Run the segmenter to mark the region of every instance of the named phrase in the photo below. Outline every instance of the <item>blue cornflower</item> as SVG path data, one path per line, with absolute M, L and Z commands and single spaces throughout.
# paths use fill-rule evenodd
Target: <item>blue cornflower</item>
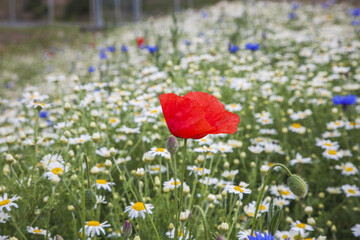
M 116 49 L 115 46 L 108 46 L 107 49 L 109 52 L 114 53 Z
M 247 50 L 256 51 L 260 49 L 260 44 L 258 43 L 247 43 L 245 46 Z
M 356 103 L 357 97 L 356 95 L 347 95 L 345 96 L 335 95 L 332 100 L 334 104 L 334 105 L 338 105 L 341 104 L 345 106 L 350 105 L 352 105 Z
M 290 12 L 288 16 L 289 16 L 290 19 L 292 19 L 296 18 L 296 13 L 294 12 Z
M 88 72 L 91 73 L 95 72 L 96 70 L 96 68 L 92 66 L 89 66 L 88 68 Z
M 355 26 L 360 25 L 360 21 L 352 20 L 351 23 L 352 26 Z
M 295 10 L 299 8 L 299 4 L 297 3 L 293 3 L 292 6 L 292 10 Z
M 52 126 L 53 125 L 52 121 L 48 119 L 47 121 L 46 119 L 46 123 L 49 125 L 47 126 Z
M 191 42 L 187 40 L 183 40 L 183 43 L 187 46 L 191 45 Z
M 229 47 L 228 48 L 230 53 L 236 53 L 239 49 L 240 48 L 236 45 L 231 45 L 233 44 L 229 43 Z
M 47 118 L 48 116 L 48 112 L 46 111 L 40 111 L 39 113 L 39 117 L 42 118 Z
M 156 45 L 154 46 L 147 46 L 147 48 L 150 54 L 151 53 L 152 54 L 158 51 L 158 47 Z
M 351 9 L 350 12 L 351 15 L 355 17 L 359 17 L 360 15 L 360 8 L 354 8 L 356 9 Z
M 201 14 L 202 18 L 207 18 L 208 17 L 208 13 L 204 11 L 201 11 Z
M 107 55 L 105 51 L 100 51 L 99 57 L 101 58 L 99 59 L 107 59 Z
M 122 45 L 121 50 L 123 52 L 128 52 L 128 47 L 126 45 Z
M 249 235 L 248 238 L 250 240 L 274 240 L 274 236 L 271 235 L 271 232 L 268 236 L 267 233 L 264 233 L 262 236 L 262 234 L 259 230 L 257 234 L 256 230 L 254 233 L 256 235 L 254 236 Z

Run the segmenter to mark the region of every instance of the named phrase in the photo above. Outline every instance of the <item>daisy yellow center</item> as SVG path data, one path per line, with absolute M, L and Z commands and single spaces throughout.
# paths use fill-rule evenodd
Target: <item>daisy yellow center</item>
M 282 237 L 284 240 L 288 238 L 288 236 L 287 235 L 283 235 Z
M 36 233 L 42 233 L 42 230 L 38 229 L 34 229 L 33 232 Z
M 178 185 L 182 182 L 178 181 L 177 180 L 176 185 Z M 175 182 L 171 182 L 171 185 L 175 185 Z
M 332 146 L 332 144 L 328 143 L 324 143 L 325 146 Z
M 79 141 L 81 144 L 84 140 L 83 139 L 79 139 Z
M 260 205 L 260 210 L 266 210 L 266 207 L 264 205 Z
M 349 126 L 356 126 L 359 125 L 355 122 L 352 122 L 352 120 L 349 124 L 351 125 Z
M 266 119 L 263 121 L 266 123 L 269 121 Z
M 196 168 L 193 170 L 198 171 L 203 171 L 203 168 Z
M 336 127 L 337 126 L 341 125 L 341 122 L 335 122 Z
M 58 175 L 60 172 L 63 173 L 63 170 L 61 168 L 57 167 L 55 168 L 54 168 L 50 171 L 56 175 Z
M 2 201 L 0 201 L 0 206 L 3 206 L 8 204 L 9 202 L 10 204 L 10 199 L 6 199 Z
M 241 192 L 241 193 L 245 191 L 244 190 L 238 186 L 236 186 L 235 185 L 234 190 Z
M 163 148 L 159 148 L 154 151 L 158 152 L 164 152 L 166 150 Z
M 96 182 L 98 184 L 105 184 L 108 182 L 105 180 L 101 179 L 97 179 Z
M 115 123 L 116 121 L 116 119 L 115 118 L 111 118 L 109 121 L 112 123 Z
M 327 152 L 331 155 L 336 155 L 337 153 L 337 151 L 335 150 L 330 150 Z
M 145 210 L 145 206 L 143 202 L 138 202 L 134 203 L 134 204 L 132 208 L 133 209 L 137 211 L 141 211 Z
M 87 224 L 87 226 L 90 226 L 95 227 L 100 226 L 100 222 L 96 221 L 89 221 Z
M 345 168 L 345 171 L 348 172 L 352 172 L 353 170 L 353 168 L 351 167 Z
M 296 128 L 301 128 L 301 124 L 297 123 L 295 123 L 291 125 L 293 126 L 291 127 Z
M 157 110 L 154 110 L 149 113 L 157 113 Z
M 269 165 L 268 166 L 270 167 L 274 165 L 275 164 L 271 162 L 267 164 Z
M 183 236 L 183 231 L 182 233 L 179 229 L 178 231 L 178 236 Z
M 103 163 L 99 163 L 96 165 L 98 168 L 102 168 L 103 167 Z
M 158 167 L 153 168 L 154 171 L 159 171 L 161 169 Z
M 281 190 L 280 193 L 282 195 L 288 195 L 291 193 L 287 190 Z
M 247 215 L 252 216 L 255 214 L 252 212 L 251 212 Z
M 296 226 L 300 228 L 305 229 L 305 224 L 303 223 L 298 223 Z
M 235 108 L 237 105 L 236 104 L 232 104 L 231 107 Z
M 348 192 L 352 194 L 355 194 L 355 190 L 351 189 L 348 189 Z M 0 201 L 0 205 L 1 207 L 1 203 Z

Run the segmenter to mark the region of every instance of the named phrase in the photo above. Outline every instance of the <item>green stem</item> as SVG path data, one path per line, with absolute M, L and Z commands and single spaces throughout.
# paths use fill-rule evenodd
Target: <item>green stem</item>
M 36 116 L 35 124 L 34 135 L 34 162 L 35 160 L 34 169 L 37 163 L 37 143 L 38 133 L 39 117 L 39 111 L 37 110 L 35 110 Z
M 279 163 L 277 163 L 273 165 L 269 170 L 263 185 L 259 196 L 257 200 L 255 213 L 254 216 L 251 233 L 252 236 L 253 234 L 256 222 L 257 215 L 259 208 L 264 192 L 266 186 L 270 178 L 271 173 L 274 168 L 278 166 L 283 168 L 287 173 L 290 176 L 292 176 L 292 174 L 288 168 L 284 165 Z
M 230 239 L 232 231 L 235 225 L 235 221 L 236 222 L 238 218 L 238 214 L 241 204 L 239 204 L 236 210 L 235 216 L 235 220 L 233 222 L 231 226 L 228 234 L 228 238 Z M 235 202 L 236 204 L 236 199 Z
M 185 175 L 186 162 L 187 144 L 187 139 L 184 139 L 183 154 L 182 172 L 180 190 L 180 203 L 179 208 L 176 214 L 176 221 L 175 230 L 176 238 L 174 239 L 178 239 L 178 226 L 180 214 L 182 210 L 183 204 L 183 187 Z M 177 179 L 175 179 L 175 187 L 177 184 Z
M 154 223 L 152 218 L 148 212 L 146 210 L 146 213 L 150 219 L 152 225 L 154 229 L 157 236 L 157 239 L 160 240 L 161 240 L 161 239 L 157 230 Z
M 15 228 L 16 228 L 17 232 L 21 235 L 24 240 L 27 240 L 26 236 L 23 234 L 16 223 L 16 221 L 14 221 L 14 219 L 12 215 L 11 216 L 12 221 L 13 219 L 12 224 Z
M 203 210 L 200 206 L 196 205 L 193 207 L 197 208 L 200 212 L 202 217 L 204 228 L 204 240 L 207 240 L 208 239 L 208 235 L 207 226 L 206 216 Z
M 86 158 L 85 154 L 82 154 L 81 159 L 82 157 L 82 161 L 80 162 L 81 168 L 81 177 L 82 195 L 82 221 L 81 219 L 82 227 L 82 240 L 84 240 L 86 239 L 85 234 L 85 213 L 86 215 L 85 208 L 85 190 L 84 181 L 84 177 L 83 160 L 84 162 Z

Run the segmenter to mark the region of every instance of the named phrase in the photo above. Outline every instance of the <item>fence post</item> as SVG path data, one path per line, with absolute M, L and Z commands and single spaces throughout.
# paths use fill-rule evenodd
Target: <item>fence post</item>
M 114 11 L 115 15 L 116 25 L 119 25 L 121 21 L 121 0 L 114 0 Z
M 101 27 L 99 28 L 103 27 L 103 21 L 102 4 L 102 0 L 94 0 L 94 7 L 95 21 L 96 27 Z
M 47 1 L 48 13 L 48 20 L 49 24 L 53 24 L 55 16 L 54 5 L 54 0 L 49 0 Z
M 16 21 L 16 0 L 9 0 L 9 20 L 11 23 L 15 23 Z
M 132 1 L 133 3 L 133 12 L 134 22 L 138 22 L 141 18 L 142 5 L 142 1 L 140 0 L 134 0 Z
M 187 2 L 188 8 L 193 8 L 194 6 L 194 1 L 192 0 L 188 0 Z
M 174 10 L 175 12 L 179 12 L 181 8 L 180 4 L 180 0 L 174 0 Z

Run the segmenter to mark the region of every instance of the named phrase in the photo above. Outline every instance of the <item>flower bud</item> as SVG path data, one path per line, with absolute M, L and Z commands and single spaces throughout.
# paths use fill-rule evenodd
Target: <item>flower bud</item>
M 141 240 L 140 236 L 135 236 L 134 240 Z
M 174 154 L 178 151 L 179 145 L 176 138 L 174 136 L 170 136 L 167 141 L 166 147 L 168 151 L 172 154 Z
M 111 160 L 107 159 L 105 162 L 105 167 L 110 168 L 111 168 L 112 164 Z
M 226 240 L 226 238 L 222 235 L 220 235 L 216 237 L 216 240 Z
M 121 231 L 124 237 L 127 238 L 131 236 L 132 232 L 132 227 L 129 220 L 126 220 L 123 226 L 122 227 Z
M 6 157 L 6 161 L 9 163 L 13 162 L 15 160 L 13 156 L 11 154 L 7 154 Z
M 71 107 L 70 103 L 65 103 L 64 108 L 64 109 L 67 113 L 71 108 Z
M 224 222 L 223 222 L 219 225 L 217 226 L 219 227 L 217 227 L 219 231 L 226 232 L 229 230 L 229 226 L 228 223 Z
M 60 235 L 56 235 L 54 238 L 54 240 L 64 240 Z
M 304 210 L 306 212 L 304 213 L 311 214 L 313 212 L 313 208 L 310 206 L 306 206 Z
M 96 196 L 94 192 L 90 189 L 86 189 L 85 192 L 85 207 L 88 211 L 89 210 L 93 209 L 96 203 Z
M 73 211 L 75 210 L 75 207 L 72 205 L 68 205 L 68 211 L 72 212 Z
M 306 196 L 308 189 L 308 187 L 304 180 L 300 177 L 296 175 L 292 175 L 288 178 L 287 182 L 290 189 L 294 194 L 300 198 L 302 198 Z
M 95 166 L 93 167 L 92 167 L 90 171 L 91 173 L 91 174 L 95 175 L 99 174 L 99 168 Z

